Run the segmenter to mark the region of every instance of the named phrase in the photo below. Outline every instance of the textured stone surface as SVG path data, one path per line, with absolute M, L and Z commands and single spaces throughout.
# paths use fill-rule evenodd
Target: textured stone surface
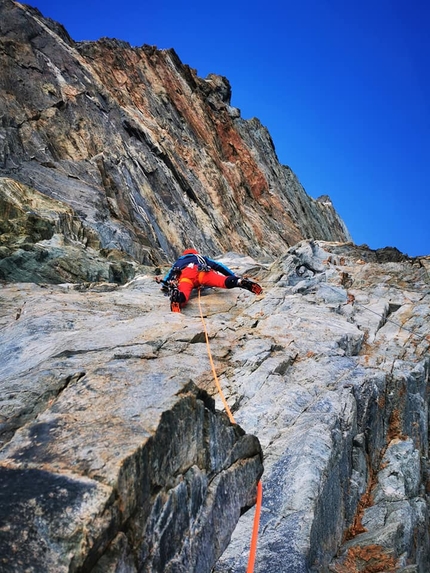
M 230 104 L 231 90 L 228 79 L 212 74 L 203 80 L 172 51 L 146 46 L 135 48 L 116 40 L 75 44 L 61 25 L 44 18 L 37 10 L 8 0 L 0 1 L 0 569 L 9 573 L 26 571 L 108 573 L 244 573 L 247 566 L 257 480 L 263 470 L 263 504 L 255 573 L 367 573 L 379 571 L 427 573 L 430 560 L 428 479 L 429 289 L 430 258 L 411 259 L 391 247 L 376 251 L 353 245 L 329 198 L 310 199 L 288 167 L 279 165 L 270 135 L 257 119 L 245 121 Z M 237 272 L 255 277 L 265 288 L 260 298 L 239 290 L 202 292 L 202 305 L 217 373 L 237 424 L 231 425 L 223 409 L 208 359 L 197 299 L 193 298 L 182 314 L 172 314 L 153 277 L 189 243 L 210 255 L 223 254 L 223 261 Z
M 100 252 L 100 244 L 96 234 L 84 226 L 72 208 L 67 206 L 9 178 L 0 178 L 0 279 L 9 282 L 59 283 L 68 282 L 98 282 L 103 281 L 124 283 L 135 274 L 138 266 L 132 259 L 117 251 Z
M 218 377 L 236 421 L 246 434 L 227 422 L 211 371 L 196 296 L 181 314 L 171 313 L 151 270 L 120 287 L 111 284 L 35 286 L 28 283 L 2 286 L 0 334 L 2 443 L 0 461 L 6 528 L 1 530 L 2 554 L 13 564 L 43 557 L 46 571 L 55 560 L 66 570 L 111 571 L 124 572 L 146 571 L 245 572 L 254 512 L 240 513 L 254 503 L 255 482 L 261 471 L 257 435 L 264 454 L 263 504 L 255 572 L 360 571 L 414 570 L 425 573 L 430 557 L 428 487 L 429 279 L 425 259 L 415 260 L 375 252 L 349 244 L 302 242 L 268 266 L 230 252 L 221 259 L 240 274 L 245 272 L 261 281 L 265 292 L 259 297 L 240 290 L 203 290 L 201 302 Z
M 248 333 L 238 339 L 222 379 L 238 422 L 260 438 L 264 452 L 263 503 L 256 572 L 277 572 L 335 571 L 339 573 L 400 570 L 412 564 L 422 573 L 427 570 L 430 557 L 428 534 L 429 519 L 427 490 L 428 458 L 429 312 L 430 278 L 426 269 L 426 260 L 407 260 L 395 250 L 372 251 L 351 245 L 306 243 L 295 246 L 271 268 L 265 280 L 266 296 L 244 311 L 240 324 L 248 326 Z M 247 514 L 241 521 L 226 552 L 215 569 L 219 573 L 245 572 L 252 525 L 252 514 Z
M 240 112 L 230 106 L 231 89 L 227 79 L 216 75 L 199 78 L 196 71 L 181 62 L 173 50 L 160 51 L 150 46 L 135 48 L 116 40 L 74 43 L 61 25 L 43 17 L 37 10 L 8 0 L 0 0 L 0 175 L 24 184 L 64 204 L 61 210 L 72 209 L 86 236 L 91 236 L 105 252 L 122 250 L 139 263 L 158 264 L 174 258 L 189 242 L 213 256 L 232 250 L 270 259 L 289 246 L 306 237 L 329 240 L 348 240 L 349 234 L 329 200 L 320 201 L 310 198 L 289 168 L 279 164 L 270 136 L 257 119 L 246 121 L 240 118 Z M 17 257 L 14 248 L 1 256 Z
M 152 276 L 119 289 L 105 284 L 81 289 L 68 284 L 46 288 L 29 284 L 2 287 L 0 360 L 2 367 L 0 415 L 2 444 L 0 455 L 0 491 L 1 501 L 0 560 L 3 571 L 58 571 L 93 570 L 105 571 L 121 562 L 134 564 L 131 571 L 209 571 L 226 546 L 241 513 L 254 503 L 256 481 L 262 471 L 259 442 L 214 409 L 214 401 L 197 385 L 210 375 L 204 344 L 190 342 L 202 331 L 198 319 L 187 325 L 185 316 L 167 313 L 168 306 Z

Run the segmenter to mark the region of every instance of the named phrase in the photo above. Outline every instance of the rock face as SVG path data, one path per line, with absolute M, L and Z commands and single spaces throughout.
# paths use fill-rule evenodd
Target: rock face
M 190 243 L 213 256 L 231 250 L 248 253 L 260 259 L 270 258 L 304 238 L 345 241 L 349 239 L 348 232 L 329 201 L 309 198 L 289 168 L 279 164 L 270 136 L 258 120 L 243 121 L 238 110 L 230 106 L 231 89 L 227 79 L 213 74 L 202 80 L 194 70 L 181 62 L 173 50 L 160 51 L 153 47 L 131 48 L 128 44 L 114 40 L 75 43 L 61 25 L 43 17 L 38 10 L 7 0 L 0 0 L 0 114 L 1 120 L 0 177 L 4 177 L 0 201 L 0 220 L 9 218 L 1 205 L 19 184 L 55 200 L 61 214 L 65 209 L 81 229 L 81 236 L 103 254 L 123 252 L 139 263 L 159 264 L 175 257 Z M 17 280 L 11 268 L 23 252 L 3 238 L 1 277 L 7 280 Z M 41 253 L 29 249 L 28 236 L 22 238 L 26 245 L 26 259 L 36 259 Z M 61 234 L 61 227 L 55 231 L 70 244 L 69 224 Z M 61 271 L 56 282 L 64 280 Z M 98 261 L 93 274 L 100 271 Z M 75 280 L 88 280 L 84 275 Z
M 182 314 L 170 313 L 168 302 L 153 279 L 153 268 L 127 284 L 59 285 L 10 284 L 2 287 L 0 346 L 2 373 L 0 476 L 1 511 L 0 552 L 4 571 L 124 571 L 245 572 L 254 512 L 245 512 L 229 541 L 241 513 L 254 504 L 256 480 L 261 476 L 260 442 L 264 456 L 263 503 L 255 571 L 275 573 L 401 571 L 427 572 L 430 561 L 428 487 L 429 280 L 427 260 L 403 259 L 395 249 L 376 252 L 346 244 L 305 241 L 295 246 L 269 266 L 230 253 L 221 259 L 238 273 L 256 276 L 266 290 L 258 297 L 239 289 L 203 291 L 201 303 L 219 381 L 238 425 L 231 425 L 223 410 L 209 363 L 197 297 L 192 298 Z
M 120 252 L 113 250 L 107 252 L 100 248 L 100 243 L 96 234 L 82 223 L 73 210 L 64 203 L 52 199 L 18 182 L 8 178 L 0 178 L 0 210 L 4 219 L 0 222 L 2 232 L 0 242 L 0 277 L 9 281 L 44 283 L 54 283 L 72 282 L 81 280 L 89 282 L 100 281 L 123 283 L 134 275 L 138 266 L 134 260 Z
M 210 379 L 199 319 L 188 324 L 185 316 L 166 313 L 168 306 L 152 277 L 146 276 L 120 289 L 106 283 L 88 288 L 64 285 L 45 288 L 32 284 L 7 285 L 2 289 L 0 361 L 2 365 L 0 479 L 0 571 L 61 571 L 126 572 L 209 571 L 224 549 L 241 514 L 254 503 L 257 481 L 263 470 L 259 441 L 231 423 L 225 414 L 215 410 L 214 401 L 201 386 Z M 224 305 L 235 302 L 232 296 Z
M 284 572 L 331 571 L 337 573 L 381 571 L 427 571 L 429 566 L 428 450 L 429 320 L 430 284 L 428 260 L 399 262 L 399 252 L 394 249 L 373 252 L 348 245 L 303 243 L 293 248 L 272 267 L 265 279 L 270 288 L 263 300 L 254 304 L 245 313 L 249 320 L 249 334 L 233 351 L 224 381 L 232 404 L 239 408 L 235 419 L 260 438 L 264 454 L 264 497 L 257 572 Z M 245 571 L 245 558 L 251 524 L 246 515 L 215 572 Z
M 374 251 L 353 245 L 329 198 L 310 199 L 288 167 L 279 165 L 269 134 L 256 119 L 245 122 L 231 105 L 229 81 L 213 74 L 202 80 L 171 51 L 147 46 L 136 48 L 115 40 L 75 44 L 61 25 L 43 17 L 36 9 L 7 0 L 0 1 L 0 571 L 7 573 L 244 573 L 247 568 L 257 481 L 262 479 L 263 499 L 255 573 L 428 573 L 430 560 L 428 416 L 430 285 L 430 258 L 410 259 L 393 247 Z M 243 290 L 205 290 L 179 314 L 173 313 L 154 279 L 186 245 L 219 257 L 238 274 L 255 277 L 265 288 L 259 298 Z M 236 423 L 231 423 L 217 389 L 218 378 Z M 206 330 L 216 376 L 207 357 Z

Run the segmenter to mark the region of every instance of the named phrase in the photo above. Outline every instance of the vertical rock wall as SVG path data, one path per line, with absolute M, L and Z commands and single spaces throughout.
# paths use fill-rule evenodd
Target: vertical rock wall
M 347 241 L 348 232 L 330 203 L 317 201 L 309 197 L 289 169 L 279 164 L 270 136 L 257 119 L 246 121 L 240 118 L 240 111 L 230 106 L 231 89 L 227 79 L 216 75 L 199 78 L 196 71 L 181 62 L 173 50 L 161 50 L 148 46 L 133 48 L 121 41 L 104 39 L 94 42 L 74 43 L 61 25 L 44 18 L 36 9 L 7 0 L 0 0 L 0 53 L 0 109 L 1 121 L 0 176 L 9 177 L 67 205 L 90 232 L 96 235 L 101 249 L 123 251 L 140 263 L 158 263 L 173 258 L 189 243 L 213 256 L 228 251 L 245 252 L 261 258 L 272 258 L 283 249 L 306 237 Z

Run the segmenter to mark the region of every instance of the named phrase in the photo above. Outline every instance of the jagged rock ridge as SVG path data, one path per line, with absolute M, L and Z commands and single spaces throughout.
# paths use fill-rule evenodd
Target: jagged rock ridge
M 328 240 L 349 240 L 349 234 L 330 202 L 314 200 L 307 195 L 289 168 L 279 164 L 269 133 L 257 119 L 242 120 L 239 110 L 230 106 L 231 89 L 227 79 L 213 74 L 203 80 L 171 50 L 158 50 L 154 47 L 131 48 L 127 43 L 106 39 L 95 42 L 74 42 L 61 25 L 43 17 L 38 10 L 9 0 L 0 1 L 0 84 L 2 95 L 0 102 L 2 145 L 0 149 L 0 176 L 6 177 L 2 187 L 13 194 L 13 180 L 63 203 L 93 238 L 92 245 L 98 250 L 124 252 L 139 263 L 159 264 L 173 258 L 189 242 L 213 256 L 228 251 L 246 252 L 261 259 L 270 258 L 305 237 Z M 16 243 L 5 242 L 0 270 L 6 280 L 16 280 L 10 269 L 21 254 Z M 28 237 L 23 237 L 28 260 L 33 251 Z M 2 202 L 8 204 L 8 193 L 2 192 Z M 60 272 L 58 280 L 66 280 Z

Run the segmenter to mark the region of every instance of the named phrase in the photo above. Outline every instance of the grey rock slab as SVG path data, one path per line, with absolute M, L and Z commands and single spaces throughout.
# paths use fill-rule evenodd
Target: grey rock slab
M 148 571 L 163 571 L 172 562 L 180 561 L 185 570 L 209 569 L 225 547 L 241 513 L 254 502 L 256 479 L 262 470 L 259 441 L 229 423 L 226 415 L 216 411 L 213 399 L 196 385 L 210 369 L 205 344 L 201 344 L 202 323 L 191 303 L 189 315 L 171 313 L 168 302 L 151 276 L 145 276 L 123 287 L 96 285 L 65 285 L 44 287 L 32 285 L 4 286 L 2 296 L 10 303 L 2 309 L 3 325 L 0 331 L 3 369 L 1 406 L 3 447 L 0 452 L 0 472 L 7 495 L 20 504 L 12 484 L 18 488 L 33 475 L 42 477 L 35 479 L 31 496 L 40 497 L 39 505 L 18 511 L 16 527 L 4 541 L 10 547 L 19 536 L 18 529 L 31 538 L 33 517 L 41 511 L 40 528 L 46 530 L 45 518 L 60 524 L 57 529 L 65 543 L 54 545 L 47 532 L 49 549 L 27 555 L 25 545 L 16 553 L 10 566 L 14 571 L 32 555 L 40 570 L 55 571 L 55 561 L 62 567 L 92 567 L 104 555 L 112 566 L 115 560 L 130 564 L 140 552 L 142 566 Z M 47 485 L 39 494 L 36 486 L 45 474 L 48 484 L 64 481 L 73 490 L 82 479 L 90 484 L 87 488 L 96 517 L 86 508 L 76 514 L 82 529 L 67 531 L 60 493 Z M 128 541 L 119 553 L 107 549 L 119 530 L 126 531 Z M 216 533 L 221 542 L 208 553 L 202 551 L 202 545 Z M 161 531 L 163 519 L 170 523 L 172 551 L 163 549 L 170 534 Z M 99 489 L 106 494 L 103 503 L 94 494 Z M 54 509 L 49 509 L 49 495 L 56 501 Z M 20 479 L 8 478 L 11 467 Z M 87 520 L 94 521 L 94 528 L 86 527 Z M 183 507 L 181 520 L 175 507 Z M 202 554 L 207 554 L 204 564 L 199 565 Z
M 342 540 L 358 511 L 358 503 L 367 490 L 372 476 L 381 476 L 379 488 L 388 487 L 397 469 L 391 472 L 383 455 L 393 431 L 413 432 L 415 447 L 411 446 L 408 478 L 409 492 L 405 497 L 404 514 L 396 513 L 386 503 L 368 506 L 362 516 L 370 531 L 356 537 L 344 547 L 346 556 L 352 546 L 359 548 L 372 542 L 381 546 L 379 560 L 395 555 L 400 568 L 419 551 L 419 570 L 424 573 L 423 555 L 429 555 L 426 535 L 422 537 L 423 545 L 417 549 L 409 532 L 413 522 L 423 535 L 429 511 L 417 512 L 411 507 L 426 507 L 422 491 L 418 495 L 416 484 L 422 484 L 422 470 L 417 462 L 422 455 L 427 456 L 427 424 L 421 420 L 421 412 L 427 412 L 426 402 L 429 361 L 425 339 L 410 347 L 411 337 L 402 330 L 403 320 L 395 326 L 386 320 L 394 313 L 398 317 L 397 305 L 410 293 L 416 307 L 427 289 L 425 274 L 417 282 L 416 271 L 408 264 L 366 265 L 356 254 L 354 262 L 346 246 L 344 261 L 338 261 L 337 284 L 333 267 L 334 258 L 323 242 L 314 261 L 310 254 L 313 250 L 302 243 L 271 267 L 268 275 L 276 283 L 270 293 L 244 310 L 244 315 L 254 319 L 253 326 L 232 356 L 241 358 L 236 367 L 236 374 L 228 371 L 225 381 L 236 410 L 236 419 L 260 437 L 264 452 L 263 503 L 256 571 L 291 572 L 326 571 L 338 550 L 342 554 Z M 215 568 L 217 572 L 246 570 L 253 516 L 249 513 L 242 518 L 225 553 Z M 353 288 L 339 287 L 343 272 L 348 272 Z M 413 319 L 412 332 L 420 334 L 419 320 Z M 428 316 L 429 309 L 426 302 L 417 314 Z M 368 520 L 367 513 L 376 510 L 380 518 Z M 412 348 L 424 349 L 412 359 Z M 281 280 L 275 272 L 276 267 L 284 270 Z M 405 489 L 405 482 L 397 483 L 398 491 Z M 267 340 L 272 340 L 272 352 L 268 352 Z M 350 302 L 349 293 L 362 304 Z M 409 525 L 402 534 L 403 520 Z M 371 495 L 379 496 L 376 488 Z
M 130 567 L 131 557 L 139 554 L 144 571 L 164 570 L 167 542 L 170 563 L 189 571 L 246 571 L 254 512 L 245 510 L 255 502 L 255 483 L 262 470 L 257 435 L 264 453 L 263 498 L 256 571 L 317 571 L 339 566 L 376 544 L 380 547 L 377 559 L 392 559 L 402 568 L 414 559 L 421 573 L 430 552 L 426 530 L 429 518 L 424 485 L 428 461 L 428 380 L 430 365 L 424 324 L 429 315 L 426 277 L 408 262 L 371 263 L 371 273 L 360 260 L 372 252 L 351 247 L 312 243 L 299 245 L 268 268 L 229 254 L 238 271 L 254 269 L 264 289 L 262 296 L 239 290 L 208 289 L 191 298 L 181 314 L 169 312 L 169 304 L 150 273 L 137 276 L 121 287 L 110 284 L 38 286 L 6 284 L 0 293 L 5 301 L 0 312 L 2 361 L 6 375 L 2 381 L 3 446 L 0 452 L 0 467 L 45 471 L 79 480 L 83 476 L 114 491 L 121 503 L 109 505 L 115 520 L 129 524 L 125 539 L 115 527 L 108 543 L 100 531 L 100 547 L 88 551 L 91 567 Z M 230 425 L 217 389 L 209 360 L 200 306 L 217 375 L 237 425 Z M 302 292 L 293 291 L 305 272 L 309 286 Z M 354 297 L 373 312 L 350 301 L 353 287 Z M 352 287 L 344 287 L 344 272 L 348 273 Z M 342 249 L 342 263 L 336 249 Z

